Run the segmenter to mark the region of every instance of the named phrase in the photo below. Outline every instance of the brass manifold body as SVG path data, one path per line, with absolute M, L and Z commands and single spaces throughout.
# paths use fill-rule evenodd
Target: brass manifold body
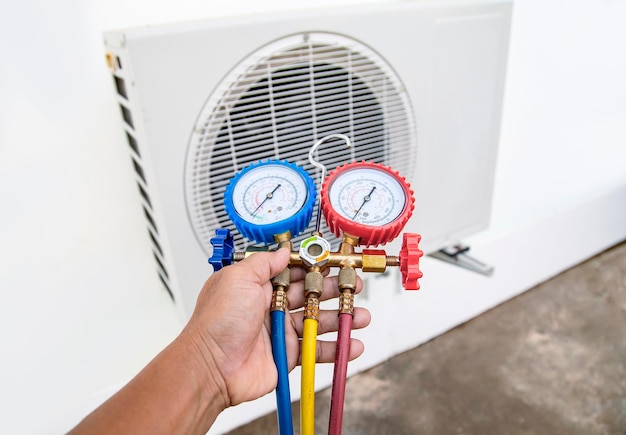
M 347 234 L 343 234 L 339 250 L 331 253 L 328 242 L 318 233 L 314 233 L 310 238 L 303 240 L 300 251 L 293 251 L 290 231 L 273 236 L 279 248 L 288 248 L 291 253 L 288 267 L 272 280 L 274 288 L 271 310 L 277 310 L 288 311 L 288 306 L 286 293 L 290 283 L 290 273 L 289 266 L 303 267 L 307 270 L 304 289 L 305 295 L 304 317 L 319 320 L 319 301 L 323 288 L 323 272 L 327 269 L 333 267 L 339 267 L 338 286 L 340 292 L 339 301 L 339 313 L 346 313 L 353 314 L 354 308 L 354 295 L 357 285 L 357 276 L 356 269 L 360 269 L 366 272 L 384 273 L 388 266 L 400 266 L 400 260 L 398 256 L 387 256 L 384 250 L 366 249 L 357 254 L 355 250 L 360 238 Z M 256 252 L 265 248 L 250 248 L 244 252 L 238 251 L 233 254 L 233 261 L 240 261 Z M 306 252 L 307 249 L 313 253 Z

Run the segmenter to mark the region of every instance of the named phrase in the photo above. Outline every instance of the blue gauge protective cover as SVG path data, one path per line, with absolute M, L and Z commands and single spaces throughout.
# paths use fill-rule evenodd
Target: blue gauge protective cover
M 226 187 L 224 201 L 225 210 L 231 220 L 239 232 L 249 240 L 258 243 L 270 244 L 274 243 L 274 235 L 290 231 L 292 237 L 296 236 L 307 228 L 311 220 L 316 199 L 316 187 L 313 179 L 306 171 L 295 164 L 280 160 L 267 160 L 252 164 L 246 167 L 239 172 L 231 179 Z M 292 216 L 284 220 L 265 225 L 254 224 L 246 221 L 236 212 L 233 201 L 233 193 L 234 187 L 241 178 L 244 175 L 250 171 L 265 165 L 276 165 L 285 166 L 298 173 L 305 183 L 308 193 L 307 199 L 301 209 Z

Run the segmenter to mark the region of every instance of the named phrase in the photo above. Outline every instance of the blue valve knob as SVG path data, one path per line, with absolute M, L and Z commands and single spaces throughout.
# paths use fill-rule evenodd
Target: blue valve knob
M 224 267 L 233 264 L 234 241 L 229 229 L 219 228 L 215 230 L 215 237 L 211 238 L 210 242 L 213 247 L 213 255 L 207 260 L 213 267 L 215 273 Z

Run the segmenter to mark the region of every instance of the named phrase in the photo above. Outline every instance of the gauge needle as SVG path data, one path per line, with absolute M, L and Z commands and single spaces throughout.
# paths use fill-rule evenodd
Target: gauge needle
M 361 205 L 353 217 L 352 220 L 354 220 L 361 210 L 366 203 L 371 200 L 371 196 L 375 189 L 376 189 L 375 185 L 371 190 L 363 199 L 363 201 Z
M 272 198 L 274 193 L 281 187 L 281 184 L 278 184 L 274 189 L 265 196 L 265 198 L 250 215 L 254 216 L 261 206 L 268 200 Z

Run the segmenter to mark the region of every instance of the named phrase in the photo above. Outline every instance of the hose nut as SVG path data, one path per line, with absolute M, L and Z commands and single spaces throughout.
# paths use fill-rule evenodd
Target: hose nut
M 322 273 L 316 271 L 312 271 L 307 273 L 305 277 L 305 284 L 304 293 L 307 298 L 313 297 L 318 298 L 321 296 L 323 287 L 323 277 Z
M 385 272 L 387 264 L 387 258 L 386 254 L 384 250 L 364 249 L 362 252 L 362 270 L 365 272 L 372 272 L 381 273 Z
M 289 268 L 285 268 L 285 269 L 271 280 L 272 283 L 275 289 L 277 287 L 282 287 L 286 290 L 290 285 L 290 272 Z
M 355 269 L 349 267 L 345 267 L 340 269 L 338 276 L 338 286 L 340 290 L 350 290 L 353 294 L 356 290 L 357 276 Z

